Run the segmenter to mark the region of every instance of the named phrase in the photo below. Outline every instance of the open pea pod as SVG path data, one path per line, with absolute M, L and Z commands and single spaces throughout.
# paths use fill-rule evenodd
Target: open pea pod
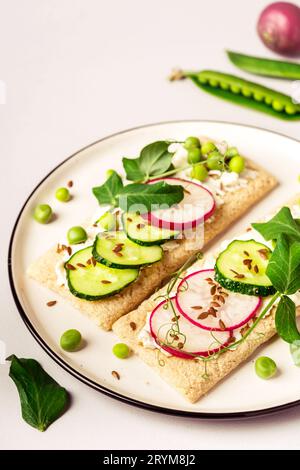
M 300 120 L 300 105 L 294 103 L 289 96 L 282 93 L 236 76 L 215 71 L 208 70 L 197 72 L 183 72 L 183 77 L 189 78 L 201 89 L 213 95 L 236 104 L 260 111 L 283 120 Z

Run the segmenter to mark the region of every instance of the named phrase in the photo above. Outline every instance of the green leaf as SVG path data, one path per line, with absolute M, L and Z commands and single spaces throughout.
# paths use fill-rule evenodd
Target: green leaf
M 126 172 L 126 176 L 128 180 L 135 181 L 146 179 L 151 176 L 159 175 L 167 171 L 170 166 L 172 158 L 172 154 L 168 152 L 169 142 L 165 141 L 158 141 L 148 145 L 142 149 L 139 157 L 135 159 L 123 158 L 123 165 Z
M 293 241 L 286 235 L 281 234 L 278 237 L 276 245 L 268 264 L 266 273 L 276 290 L 283 294 L 287 294 L 287 295 L 295 293 L 300 287 L 300 241 Z
M 300 340 L 300 334 L 297 327 L 296 320 L 296 307 L 294 303 L 290 298 L 286 296 L 282 296 L 276 310 L 275 320 L 275 324 L 277 332 L 282 339 L 287 342 L 291 344 L 295 341 Z
M 107 204 L 111 205 L 115 207 L 117 204 L 117 196 L 123 187 L 123 183 L 121 177 L 114 171 L 111 176 L 107 179 L 103 185 L 93 188 L 92 190 L 100 205 Z
M 139 164 L 140 160 L 139 158 L 133 159 L 128 158 L 124 157 L 122 160 L 124 169 L 125 169 L 126 174 L 126 178 L 131 181 L 136 181 L 143 180 L 145 177 L 144 173 L 141 170 Z
M 272 219 L 265 223 L 256 223 L 252 224 L 253 228 L 256 230 L 267 240 L 277 239 L 279 234 L 284 234 L 288 235 L 294 239 L 300 241 L 300 231 L 299 226 L 292 216 L 290 209 L 287 207 L 283 207 Z
M 118 206 L 123 210 L 127 212 L 134 211 L 138 211 L 141 213 L 145 213 L 159 208 L 157 207 L 163 204 L 166 208 L 180 202 L 184 196 L 183 187 L 179 185 L 170 185 L 163 181 L 152 184 L 142 184 L 134 183 L 123 187 L 118 196 Z
M 48 375 L 36 360 L 32 359 L 17 358 L 14 354 L 6 359 L 11 361 L 9 375 L 12 379 L 17 387 L 21 403 L 22 417 L 28 424 L 41 431 L 45 431 L 49 425 L 57 419 L 65 410 L 69 401 L 69 397 L 67 391 Z

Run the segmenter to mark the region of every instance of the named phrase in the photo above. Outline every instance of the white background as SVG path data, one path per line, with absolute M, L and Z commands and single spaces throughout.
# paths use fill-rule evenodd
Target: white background
M 268 2 L 261 0 L 242 1 L 238 0 L 118 0 L 0 0 L 0 80 L 5 81 L 7 89 L 6 104 L 0 105 L 0 185 L 1 217 L 0 221 L 1 296 L 0 339 L 6 343 L 7 353 L 36 358 L 55 379 L 71 391 L 73 399 L 71 409 L 44 433 L 39 433 L 21 420 L 17 391 L 8 376 L 8 365 L 0 365 L 0 448 L 51 449 L 69 448 L 76 449 L 135 449 L 286 448 L 299 448 L 300 407 L 272 417 L 230 422 L 204 421 L 160 415 L 127 406 L 104 396 L 77 381 L 57 366 L 38 345 L 27 330 L 17 312 L 8 285 L 6 262 L 9 237 L 16 217 L 25 199 L 41 178 L 63 159 L 84 145 L 116 131 L 152 122 L 190 118 L 225 120 L 260 126 L 299 138 L 299 123 L 288 123 L 223 102 L 203 93 L 188 82 L 168 83 L 166 77 L 174 66 L 192 69 L 212 68 L 239 74 L 226 58 L 223 49 L 228 48 L 271 57 L 256 35 L 255 24 L 260 11 Z M 289 92 L 291 83 L 259 78 L 259 81 Z

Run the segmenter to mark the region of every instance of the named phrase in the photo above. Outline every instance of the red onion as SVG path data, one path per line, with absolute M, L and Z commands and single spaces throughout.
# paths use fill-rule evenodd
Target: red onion
M 295 54 L 300 53 L 300 9 L 297 5 L 287 2 L 274 2 L 264 9 L 259 18 L 257 26 L 257 30 L 260 37 L 266 46 L 276 52 L 284 54 Z

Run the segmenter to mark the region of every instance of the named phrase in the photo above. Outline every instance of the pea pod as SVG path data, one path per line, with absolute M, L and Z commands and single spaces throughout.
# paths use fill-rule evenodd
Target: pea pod
M 256 57 L 242 54 L 231 51 L 226 51 L 227 55 L 231 62 L 239 68 L 245 71 L 258 75 L 295 80 L 300 79 L 300 65 L 294 62 L 277 60 Z
M 208 70 L 197 72 L 183 72 L 183 78 L 190 78 L 198 87 L 207 92 L 225 100 L 263 112 L 275 117 L 286 120 L 300 120 L 300 104 L 294 104 L 289 96 L 282 93 L 253 82 L 248 81 L 236 76 L 215 71 Z

